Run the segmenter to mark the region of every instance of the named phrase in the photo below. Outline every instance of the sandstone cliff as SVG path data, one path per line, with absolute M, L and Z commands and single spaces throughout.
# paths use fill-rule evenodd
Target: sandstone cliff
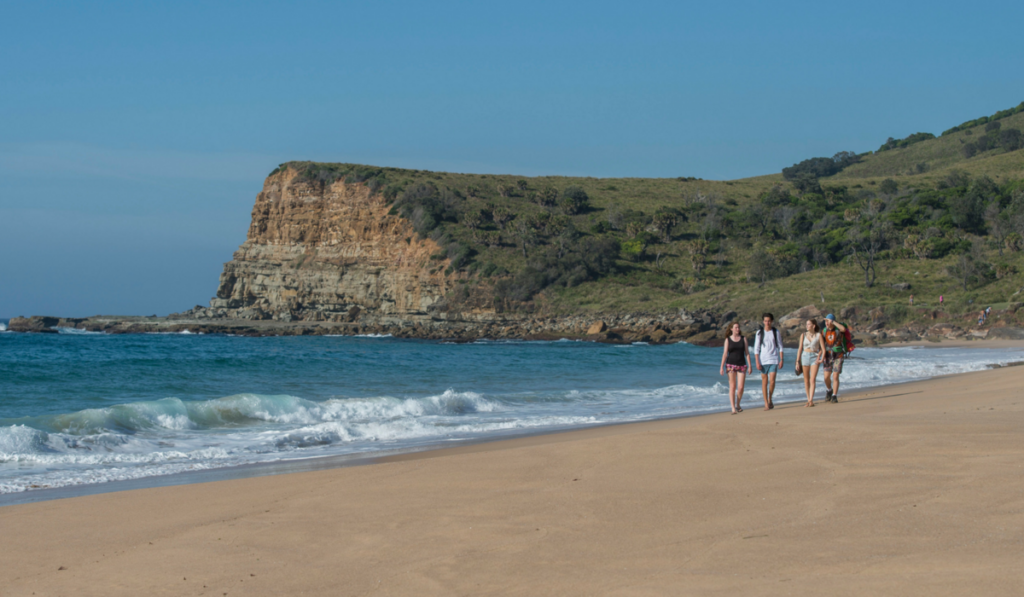
M 442 251 L 431 239 L 419 239 L 407 221 L 390 213 L 384 198 L 371 192 L 364 184 L 348 184 L 340 180 L 330 184 L 302 179 L 294 169 L 286 168 L 269 175 L 257 197 L 247 238 L 224 268 L 216 297 L 201 315 L 232 318 L 346 322 L 369 318 L 379 321 L 414 321 L 445 317 L 445 295 L 451 290 L 454 278 L 446 273 L 447 259 L 431 258 Z

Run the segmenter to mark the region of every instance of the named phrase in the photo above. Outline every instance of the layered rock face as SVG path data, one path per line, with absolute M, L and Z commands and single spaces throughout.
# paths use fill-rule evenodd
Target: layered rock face
M 371 317 L 380 321 L 413 321 L 440 317 L 446 294 L 454 280 L 444 273 L 449 261 L 430 258 L 441 250 L 431 239 L 419 240 L 408 221 L 390 213 L 382 196 L 372 195 L 366 185 L 337 182 L 329 185 L 298 180 L 295 170 L 288 169 L 269 176 L 256 200 L 247 237 L 223 271 L 216 297 L 202 315 L 232 318 L 346 322 Z

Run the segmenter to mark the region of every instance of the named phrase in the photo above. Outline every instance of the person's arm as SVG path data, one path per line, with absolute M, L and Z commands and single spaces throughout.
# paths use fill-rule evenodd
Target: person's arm
M 781 332 L 777 332 L 776 340 L 778 345 L 779 355 L 779 364 L 778 366 L 779 370 L 782 370 L 784 363 L 784 354 L 782 338 Z
M 835 320 L 834 325 L 840 332 L 845 332 L 847 328 L 846 327 L 846 326 L 842 324 Z
M 818 352 L 818 362 L 820 363 L 824 362 L 826 349 L 823 337 L 823 334 L 819 333 L 818 338 L 819 351 Z
M 721 361 L 720 370 L 720 375 L 724 375 L 725 362 L 727 358 L 728 350 L 729 339 L 727 337 L 723 346 L 723 353 Z
M 798 351 L 795 359 L 799 362 L 801 361 L 802 351 L 803 353 L 804 338 L 806 333 L 802 333 L 798 340 Z
M 761 364 L 759 356 L 760 351 L 761 347 L 761 336 L 763 335 L 763 331 L 762 333 L 756 333 L 755 335 L 756 341 L 755 339 L 754 352 L 755 360 L 758 370 L 762 369 L 761 368 Z

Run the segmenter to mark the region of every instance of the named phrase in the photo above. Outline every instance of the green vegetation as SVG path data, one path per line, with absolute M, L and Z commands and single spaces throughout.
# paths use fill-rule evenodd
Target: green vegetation
M 935 138 L 935 134 L 920 132 L 908 136 L 906 138 L 897 140 L 891 137 L 879 148 L 879 152 L 902 148 L 906 147 L 910 145 Z
M 1006 110 L 999 111 L 991 116 L 983 117 L 963 123 L 947 130 L 942 133 L 943 136 L 982 125 L 999 120 L 1024 112 L 1024 101 L 1017 106 Z
M 812 302 L 836 309 L 849 306 L 890 308 L 890 320 L 917 317 L 944 293 L 948 309 L 969 309 L 975 302 L 1001 303 L 1019 300 L 1024 279 L 1024 151 L 1009 131 L 1024 126 L 1024 113 L 1018 112 L 938 137 L 919 133 L 874 153 L 841 152 L 830 158 L 811 158 L 774 175 L 731 181 L 706 181 L 690 177 L 659 179 L 612 179 L 461 174 L 343 164 L 295 162 L 280 166 L 297 171 L 298 179 L 318 186 L 338 181 L 364 185 L 390 202 L 392 212 L 409 220 L 420 237 L 433 239 L 441 249 L 435 258 L 448 260 L 448 272 L 463 280 L 449 302 L 488 300 L 498 309 L 553 313 L 672 310 L 682 307 L 733 310 L 750 317 L 767 308 L 781 313 Z M 969 157 L 964 146 L 990 138 Z M 910 293 L 919 297 L 914 309 L 907 308 Z

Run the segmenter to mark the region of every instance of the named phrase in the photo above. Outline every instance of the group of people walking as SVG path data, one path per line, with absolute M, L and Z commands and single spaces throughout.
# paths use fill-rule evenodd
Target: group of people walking
M 795 373 L 803 376 L 808 408 L 815 406 L 814 397 L 819 368 L 823 369 L 826 389 L 826 402 L 838 403 L 840 378 L 846 356 L 853 348 L 847 326 L 837 321 L 832 313 L 824 318 L 823 329 L 815 319 L 808 319 L 805 323 L 805 331 L 799 338 L 796 358 Z M 774 315 L 765 312 L 762 317 L 762 327 L 756 331 L 753 348 L 754 362 L 761 377 L 764 410 L 774 409 L 773 399 L 778 371 L 784 366 L 784 352 L 779 330 L 774 327 Z M 741 403 L 747 375 L 752 373 L 750 350 L 748 340 L 741 333 L 740 324 L 735 322 L 729 326 L 729 334 L 725 340 L 720 371 L 721 375 L 728 375 L 730 404 L 733 415 L 742 412 Z

